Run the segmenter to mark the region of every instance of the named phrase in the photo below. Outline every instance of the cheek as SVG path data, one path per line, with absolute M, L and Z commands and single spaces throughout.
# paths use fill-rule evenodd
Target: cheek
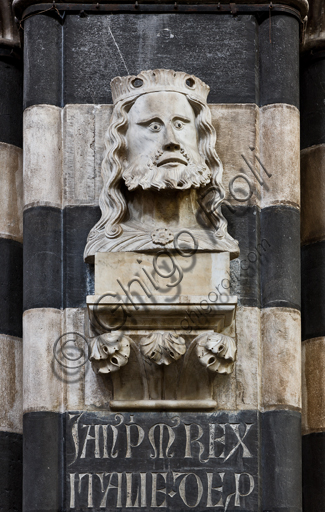
M 185 129 L 180 132 L 180 136 L 179 139 L 185 147 L 190 149 L 193 151 L 198 153 L 198 143 L 196 130 L 190 129 Z

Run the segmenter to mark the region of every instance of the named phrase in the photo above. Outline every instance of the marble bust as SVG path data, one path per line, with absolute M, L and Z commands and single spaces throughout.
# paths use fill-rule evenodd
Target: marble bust
M 196 77 L 182 72 L 161 69 L 150 71 L 143 71 L 136 76 L 115 77 L 111 83 L 114 107 L 106 135 L 106 149 L 102 165 L 103 187 L 100 197 L 101 218 L 89 233 L 84 255 L 86 261 L 92 261 L 96 252 L 136 251 L 154 251 L 173 248 L 174 236 L 182 230 L 189 231 L 198 243 L 198 251 L 229 252 L 232 258 L 238 255 L 238 243 L 227 233 L 227 223 L 221 212 L 221 204 L 224 197 L 224 191 L 221 182 L 223 166 L 215 150 L 216 134 L 211 122 L 211 115 L 207 102 L 209 86 Z

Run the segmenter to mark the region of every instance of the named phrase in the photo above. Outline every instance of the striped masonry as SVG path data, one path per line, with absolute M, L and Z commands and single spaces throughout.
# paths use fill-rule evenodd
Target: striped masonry
M 302 212 L 301 247 L 302 269 L 302 336 L 303 384 L 302 388 L 303 404 L 302 428 L 303 434 L 303 494 L 305 510 L 323 511 L 325 499 L 325 472 L 324 461 L 325 419 L 324 393 L 325 383 L 324 361 L 325 357 L 325 313 L 324 304 L 325 276 L 324 256 L 325 252 L 324 195 L 325 144 L 324 133 L 325 121 L 323 83 L 325 72 L 325 59 L 323 53 L 315 49 L 305 53 L 302 58 L 301 91 L 301 148 Z
M 23 276 L 22 263 L 23 253 L 22 246 L 23 236 L 22 223 L 23 198 L 22 145 L 22 67 L 19 59 L 2 57 L 0 59 L 0 88 L 1 92 L 0 105 L 0 367 L 0 448 L 1 458 L 0 481 L 0 508 L 9 512 L 20 511 L 22 506 L 22 404 L 23 400 L 22 375 L 23 368 L 22 351 L 22 308 Z
M 102 186 L 100 170 L 106 128 L 112 111 L 109 82 L 113 76 L 161 67 L 186 70 L 205 80 L 212 87 L 209 98 L 213 121 L 217 134 L 217 151 L 223 163 L 227 204 L 223 207 L 231 235 L 240 241 L 241 256 L 231 262 L 233 291 L 240 298 L 235 320 L 238 355 L 235 373 L 215 380 L 218 408 L 228 410 L 261 410 L 262 453 L 263 509 L 301 510 L 300 412 L 301 408 L 300 365 L 300 267 L 299 109 L 298 64 L 299 26 L 297 19 L 284 14 L 272 16 L 272 39 L 269 43 L 269 18 L 257 22 L 255 16 L 230 16 L 126 15 L 113 16 L 68 16 L 62 27 L 54 18 L 40 15 L 25 21 L 25 58 L 26 66 L 24 131 L 24 390 L 26 481 L 31 483 L 43 470 L 32 461 L 33 450 L 44 452 L 46 443 L 37 445 L 37 428 L 55 432 L 52 437 L 57 440 L 62 424 L 62 411 L 106 408 L 111 391 L 86 363 L 81 379 L 69 379 L 53 360 L 53 345 L 60 335 L 72 329 L 84 333 L 85 297 L 94 291 L 93 266 L 83 262 L 83 251 L 88 233 L 99 217 L 98 197 Z M 43 462 L 58 477 L 52 493 L 48 493 L 51 483 L 50 476 L 39 490 L 30 485 L 24 499 L 26 512 L 35 511 L 35 498 L 49 508 L 57 507 L 60 500 L 60 453 L 55 442 Z M 240 199 L 251 189 L 252 195 L 247 202 L 238 201 L 230 194 L 228 184 L 234 178 L 234 195 Z M 63 39 L 63 84 L 59 71 Z M 248 180 L 236 177 L 243 173 Z M 143 51 L 150 46 L 151 53 Z

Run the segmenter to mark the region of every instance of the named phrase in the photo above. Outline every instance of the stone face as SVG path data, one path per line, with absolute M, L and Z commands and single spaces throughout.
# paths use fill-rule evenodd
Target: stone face
M 2 370 L 0 376 L 0 431 L 22 433 L 23 393 L 22 379 L 23 369 L 23 363 L 22 356 L 23 348 L 21 339 L 0 334 L 0 363 Z
M 302 187 L 301 230 L 301 240 L 303 244 L 324 240 L 325 238 L 324 198 L 325 192 L 325 181 L 323 177 L 323 171 L 325 164 L 325 144 L 320 144 L 306 149 L 301 152 L 301 177 Z
M 323 338 L 314 338 L 303 342 L 302 349 L 302 356 L 303 364 L 302 368 L 303 382 L 303 414 L 302 418 L 303 434 L 308 434 L 312 432 L 325 431 L 325 393 L 324 389 L 325 373 L 325 339 Z
M 24 112 L 24 201 L 25 207 L 44 205 L 61 207 L 62 195 L 62 163 L 61 156 L 62 152 L 61 133 L 61 109 L 57 107 L 49 105 L 40 105 L 42 106 L 31 107 Z
M 290 406 L 296 408 L 301 408 L 301 343 L 300 312 L 284 308 L 264 308 L 261 313 L 262 333 L 262 406 L 265 408 L 274 408 L 286 406 Z
M 300 122 L 299 111 L 293 106 L 281 104 L 264 106 L 260 110 L 260 158 L 263 165 L 271 177 L 268 177 L 264 169 L 260 167 L 260 175 L 264 182 L 261 188 L 262 196 L 261 207 L 264 208 L 272 205 L 283 204 L 299 207 L 300 203 L 300 175 L 299 156 L 300 148 L 299 144 L 300 126 Z
M 9 238 L 21 242 L 23 237 L 22 229 L 23 225 L 22 219 L 23 203 L 23 180 L 22 157 L 22 150 L 15 146 L 0 142 L 0 202 L 1 206 L 0 225 L 0 236 L 4 238 Z

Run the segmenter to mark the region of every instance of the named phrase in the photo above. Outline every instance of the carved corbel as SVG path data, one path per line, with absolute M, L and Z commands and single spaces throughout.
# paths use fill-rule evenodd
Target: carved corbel
M 158 365 L 168 365 L 174 361 L 177 361 L 186 351 L 186 345 L 185 340 L 181 337 L 168 332 L 152 332 L 148 337 L 143 337 L 140 341 L 140 349 L 143 356 Z
M 212 372 L 227 374 L 232 373 L 237 351 L 235 341 L 229 336 L 219 333 L 207 334 L 203 334 L 197 338 L 196 352 L 200 362 L 205 367 Z
M 122 333 L 115 332 L 117 333 L 105 333 L 93 339 L 91 343 L 91 350 L 90 359 L 95 372 L 105 374 L 118 371 L 123 366 L 127 364 L 130 354 L 130 339 Z

